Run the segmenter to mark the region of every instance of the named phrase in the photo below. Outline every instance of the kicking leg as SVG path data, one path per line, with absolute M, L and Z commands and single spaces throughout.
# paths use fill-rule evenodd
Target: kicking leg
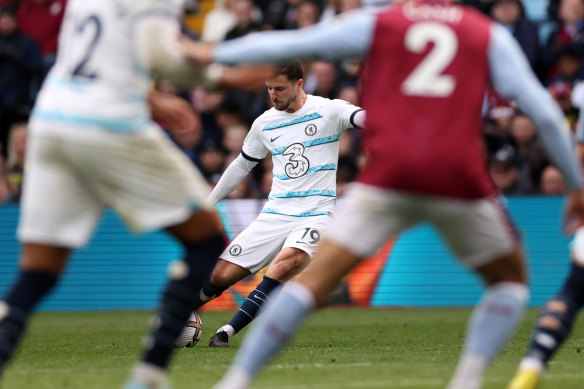
M 249 331 L 232 365 L 221 382 L 216 385 L 214 389 L 243 389 L 248 388 L 253 378 L 258 372 L 279 350 L 283 348 L 299 327 L 305 318 L 317 303 L 326 301 L 327 296 L 342 279 L 361 259 L 350 252 L 331 242 L 325 240 L 318 252 L 311 267 L 294 282 L 279 296 L 267 306 L 264 313 Z
M 214 269 L 208 281 L 206 281 L 201 291 L 201 298 L 208 301 L 219 296 L 224 291 L 232 285 L 251 274 L 249 270 L 237 264 L 221 259 L 220 259 Z M 222 327 L 213 335 L 209 341 L 209 347 L 219 347 L 221 348 L 228 347 L 229 338 L 235 333 L 231 326 L 226 325 Z
M 261 311 L 265 303 L 269 302 L 270 299 L 269 294 L 282 283 L 291 279 L 298 274 L 307 266 L 310 261 L 310 257 L 305 251 L 292 247 L 286 247 L 279 253 L 269 267 L 266 274 L 261 282 L 248 296 L 235 315 L 228 323 L 219 329 L 209 342 L 209 346 L 216 347 L 228 347 L 228 341 L 237 333 L 251 322 Z

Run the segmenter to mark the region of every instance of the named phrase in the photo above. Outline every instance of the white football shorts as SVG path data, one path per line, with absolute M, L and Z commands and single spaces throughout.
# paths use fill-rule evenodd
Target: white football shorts
M 270 263 L 284 247 L 293 247 L 303 250 L 312 257 L 321 238 L 323 232 L 328 226 L 332 218 L 328 215 L 304 217 L 298 217 L 270 214 L 260 214 L 252 223 L 237 236 L 220 256 L 220 258 L 245 268 L 254 274 Z
M 440 197 L 414 195 L 385 189 L 359 183 L 352 183 L 347 190 L 333 222 L 334 227 L 328 230 L 325 237 L 342 247 L 363 258 L 373 255 L 388 239 L 418 223 L 426 221 L 432 223 L 443 236 L 454 253 L 469 267 L 479 267 L 512 252 L 518 243 L 518 237 L 513 226 L 504 209 L 497 199 L 484 199 L 469 201 Z
M 87 243 L 105 207 L 112 206 L 134 232 L 142 232 L 178 224 L 186 220 L 194 211 L 209 207 L 206 200 L 209 193 L 208 185 L 189 159 L 176 147 L 155 124 L 139 133 L 113 133 L 91 128 L 72 128 L 57 124 L 32 121 L 27 155 L 25 179 L 18 236 L 24 242 L 55 245 L 66 247 L 80 247 Z

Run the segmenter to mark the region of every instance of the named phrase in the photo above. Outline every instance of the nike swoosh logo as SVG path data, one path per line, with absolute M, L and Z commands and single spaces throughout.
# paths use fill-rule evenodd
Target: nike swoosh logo
M 280 135 L 276 137 L 270 139 L 271 142 L 273 142 L 277 139 L 283 135 Z
M 263 302 L 265 302 L 265 300 L 263 298 L 256 294 L 254 294 L 253 298 L 254 296 L 254 298 L 259 300 Z

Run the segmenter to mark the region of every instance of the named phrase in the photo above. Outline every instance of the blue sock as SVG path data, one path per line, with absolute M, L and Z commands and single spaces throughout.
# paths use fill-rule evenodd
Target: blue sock
M 12 355 L 26 327 L 26 323 L 30 312 L 40 299 L 48 293 L 55 284 L 58 278 L 56 274 L 38 271 L 22 271 L 19 278 L 8 293 L 1 304 L 0 333 L 0 369 Z
M 546 365 L 553 355 L 567 339 L 572 329 L 575 320 L 580 309 L 584 304 L 584 269 L 573 263 L 570 272 L 559 294 L 546 303 L 542 309 L 535 329 L 533 333 L 527 357 L 536 358 Z
M 148 348 L 142 361 L 166 369 L 175 346 L 175 341 L 182 330 L 191 312 L 205 303 L 200 297 L 200 291 L 204 283 L 209 277 L 216 263 L 218 258 L 225 246 L 225 239 L 222 234 L 198 243 L 187 246 L 185 259 L 171 268 L 171 279 L 164 291 L 158 314 L 157 326 L 152 332 L 146 346 Z
M 315 305 L 314 296 L 310 290 L 300 283 L 295 282 L 291 284 L 281 295 L 268 304 L 262 316 L 258 319 L 256 324 L 250 328 L 234 361 L 233 366 L 243 369 L 252 375 L 256 374 L 280 349 L 284 347 L 290 338 L 296 331 Z
M 257 286 L 255 290 L 250 293 L 235 315 L 228 324 L 232 326 L 237 334 L 238 332 L 250 323 L 257 315 L 264 304 L 270 301 L 269 294 L 282 283 L 267 276 L 264 276 L 262 281 Z

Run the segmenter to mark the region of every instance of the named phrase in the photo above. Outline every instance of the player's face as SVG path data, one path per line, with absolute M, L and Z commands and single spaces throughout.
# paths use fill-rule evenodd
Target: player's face
M 284 111 L 288 109 L 297 96 L 300 80 L 293 82 L 288 79 L 286 75 L 278 75 L 277 77 L 267 80 L 266 84 L 270 98 L 274 106 L 277 110 Z

